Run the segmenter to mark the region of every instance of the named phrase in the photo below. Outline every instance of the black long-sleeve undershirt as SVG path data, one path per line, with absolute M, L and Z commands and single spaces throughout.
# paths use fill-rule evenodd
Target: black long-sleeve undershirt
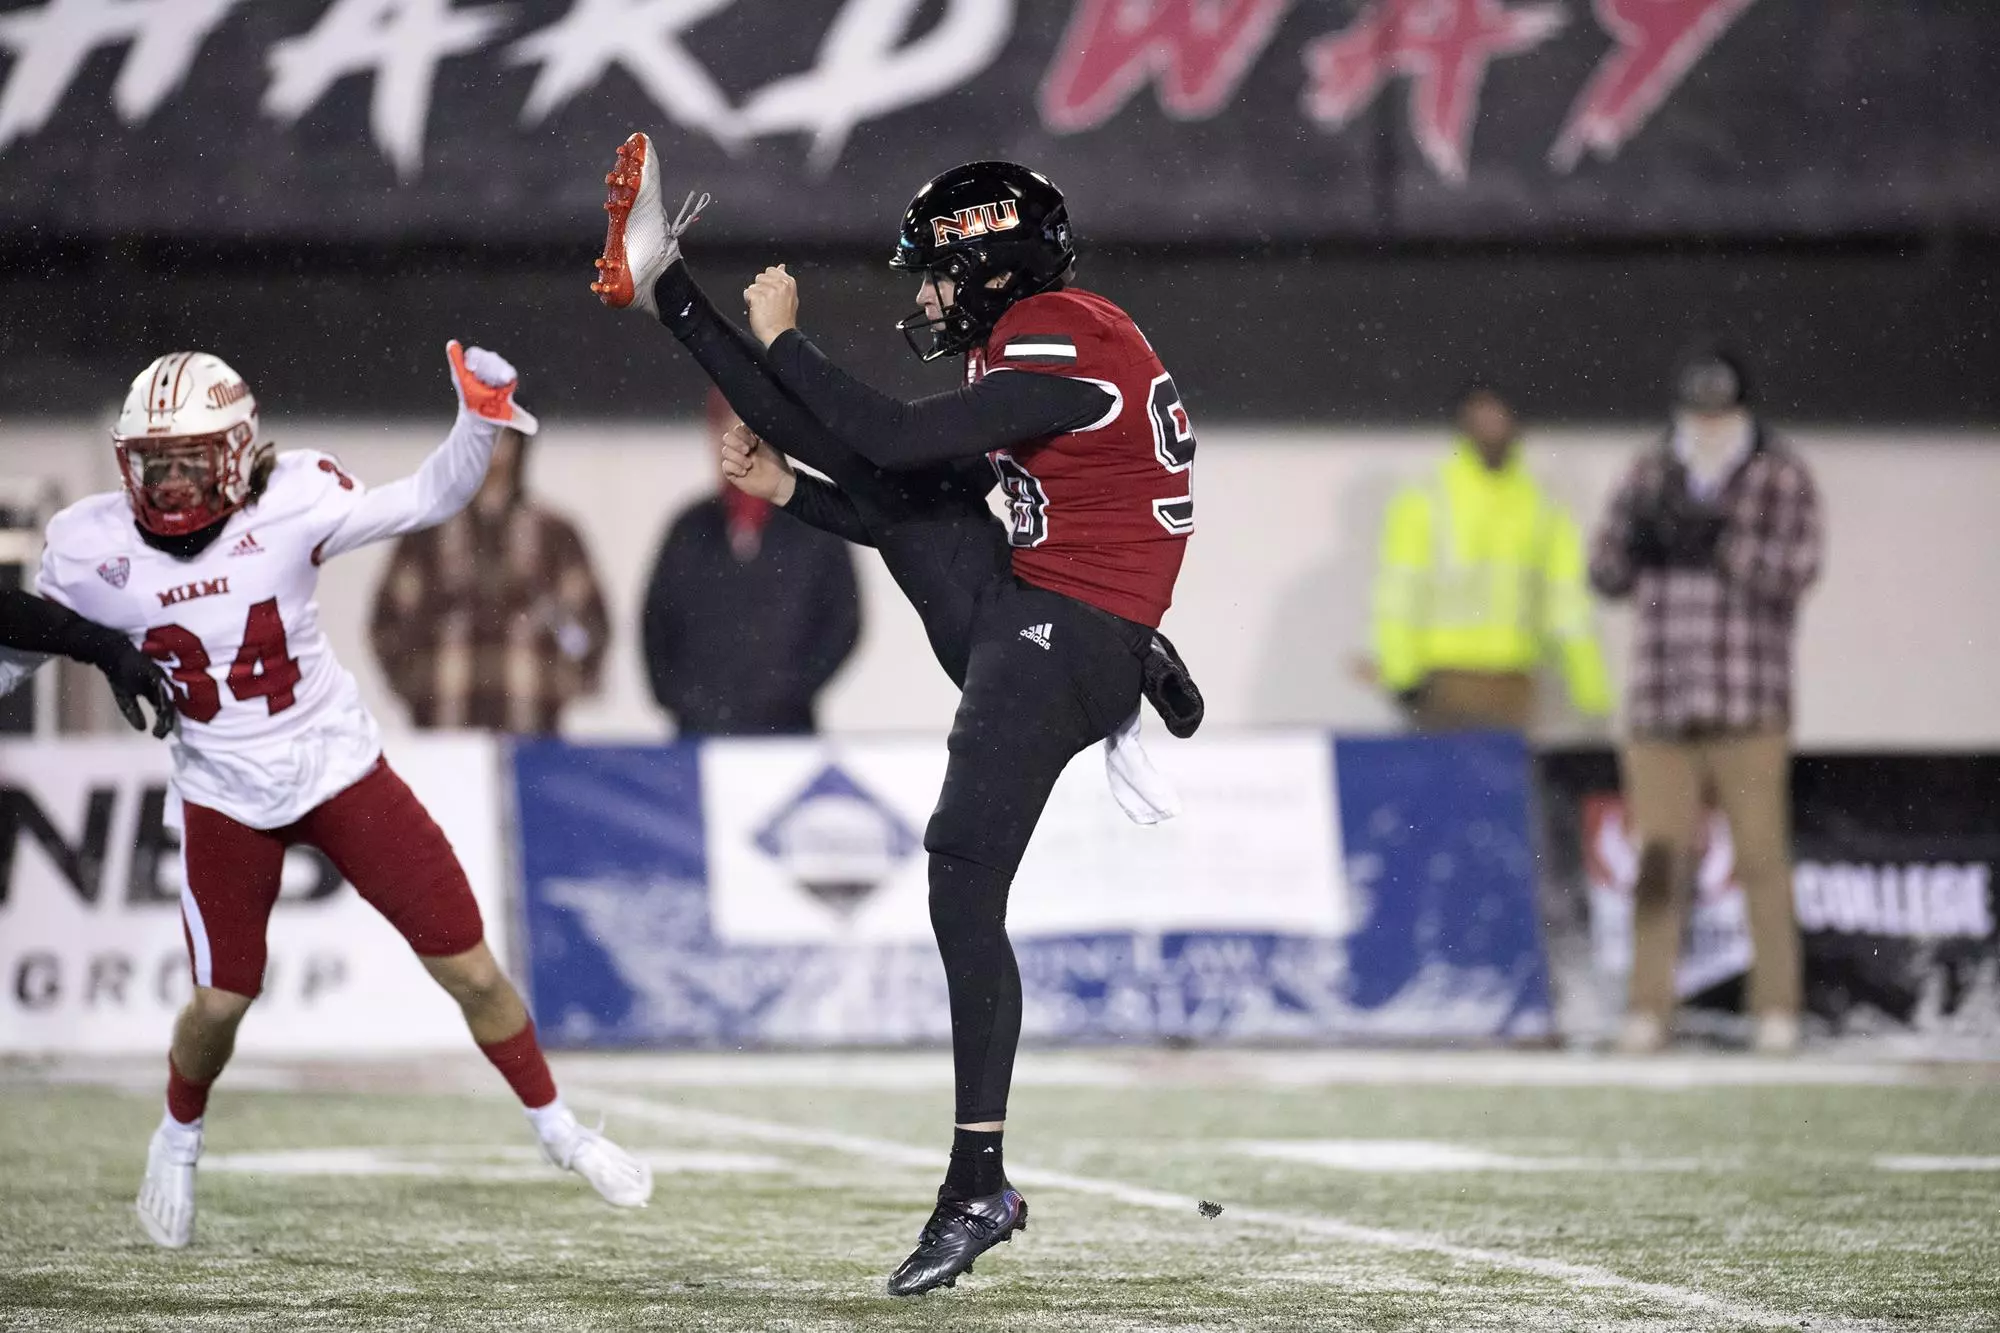
M 65 607 L 24 590 L 0 589 L 0 645 L 24 651 L 68 657 L 93 664 L 107 658 L 123 639 L 117 632 L 88 620 Z
M 773 374 L 761 344 L 717 311 L 683 262 L 669 266 L 654 289 L 662 312 L 662 323 L 684 344 L 748 427 L 772 446 L 845 485 L 859 480 L 872 467 L 791 396 Z
M 969 664 L 972 620 L 985 589 L 1010 569 L 1011 553 L 1005 528 L 985 504 L 998 476 L 982 454 L 913 469 L 890 471 L 871 463 L 804 408 L 776 377 L 762 344 L 720 314 L 681 262 L 663 274 L 655 289 L 663 323 L 709 375 L 750 427 L 788 455 L 832 479 L 832 487 L 803 475 L 787 512 L 849 541 L 866 541 L 879 550 L 884 566 L 918 614 L 938 661 L 955 684 L 963 685 Z
M 880 392 L 833 364 L 797 329 L 782 332 L 767 348 L 767 361 L 779 382 L 811 415 L 870 462 L 884 468 L 904 469 L 985 455 L 991 451 L 1079 429 L 1103 418 L 1115 400 L 1105 389 L 1089 381 L 1062 376 L 1015 372 L 994 374 L 952 391 L 907 402 Z
M 824 479 L 805 473 L 795 473 L 795 492 L 782 507 L 784 511 L 813 527 L 840 537 L 853 544 L 868 547 L 876 545 L 854 501 L 842 490 Z
M 663 274 L 656 288 L 664 323 L 696 359 L 744 422 L 767 443 L 833 479 L 832 488 L 800 474 L 800 489 L 785 508 L 806 523 L 860 545 L 876 545 L 878 532 L 931 512 L 940 495 L 955 491 L 969 504 L 978 505 L 997 480 L 982 454 L 921 469 L 890 472 L 875 465 L 808 411 L 777 379 L 762 344 L 719 313 L 683 263 L 675 263 Z

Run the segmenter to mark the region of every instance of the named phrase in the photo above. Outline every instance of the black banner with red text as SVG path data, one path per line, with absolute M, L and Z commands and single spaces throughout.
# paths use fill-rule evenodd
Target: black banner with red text
M 29 0 L 0 10 L 0 230 L 83 237 L 149 232 L 215 239 L 589 243 L 601 223 L 602 176 L 614 146 L 634 127 L 656 133 L 673 193 L 697 184 L 718 196 L 703 231 L 722 241 L 889 242 L 903 202 L 929 174 L 966 158 L 1004 156 L 1040 166 L 1070 192 L 1080 233 L 1103 241 L 1247 243 L 1320 239 L 1855 235 L 2000 228 L 2000 125 L 1982 87 L 2000 65 L 2000 11 L 1957 0 L 1150 0 L 124 0 Z

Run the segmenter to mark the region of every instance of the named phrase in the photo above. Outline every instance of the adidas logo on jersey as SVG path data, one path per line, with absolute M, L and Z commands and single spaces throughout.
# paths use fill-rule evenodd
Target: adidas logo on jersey
M 247 532 L 234 545 L 228 553 L 231 557 L 265 553 L 265 549 L 256 540 L 253 532 Z
M 1020 637 L 1046 650 L 1051 650 L 1052 623 L 1045 623 L 1024 628 L 1020 632 Z

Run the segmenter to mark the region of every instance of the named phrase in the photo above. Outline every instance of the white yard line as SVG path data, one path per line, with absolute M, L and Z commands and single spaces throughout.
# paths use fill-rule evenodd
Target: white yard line
M 2000 1157 L 1893 1155 L 1875 1157 L 1873 1164 L 1878 1170 L 1907 1173 L 2000 1172 Z
M 1775 1312 L 1676 1286 L 1631 1279 L 1602 1268 L 1463 1245 L 1437 1237 L 1353 1223 L 1331 1217 L 1229 1205 L 1225 1215 L 1233 1221 L 1384 1250 L 1427 1254 L 1552 1280 L 1580 1288 L 1611 1290 L 1647 1297 L 1666 1305 L 1764 1327 L 1799 1328 L 1801 1316 Z M 574 1102 L 667 1127 L 697 1130 L 767 1142 L 819 1147 L 894 1165 L 934 1169 L 940 1164 L 941 1152 L 885 1140 L 726 1113 L 662 1105 L 648 1099 L 602 1090 L 571 1088 L 566 1095 Z M 1188 1215 L 1197 1210 L 1197 1198 L 1120 1182 L 1016 1165 L 1008 1170 L 1015 1183 L 1097 1196 L 1136 1207 Z M 1814 1317 L 1815 1330 L 1857 1330 L 1878 1327 Z
M 1975 1086 L 1996 1081 L 1996 1063 L 1930 1064 L 1909 1060 L 1844 1058 L 1836 1054 L 1767 1059 L 1743 1054 L 1690 1052 L 1648 1057 L 1622 1057 L 1583 1053 L 1476 1050 L 1259 1050 L 1219 1048 L 1190 1050 L 1024 1051 L 1017 1068 L 1016 1086 L 1139 1087 L 1174 1086 L 1294 1089 L 1343 1086 L 1594 1087 L 1679 1092 L 1731 1087 L 1868 1086 Z M 950 1087 L 950 1062 L 941 1051 L 912 1051 L 582 1054 L 557 1056 L 559 1073 L 632 1088 L 794 1086 L 895 1090 Z
M 1564 1052 L 1202 1049 L 1180 1052 L 1158 1050 L 1024 1051 L 1014 1080 L 1017 1086 L 1118 1088 L 1259 1087 L 1289 1091 L 1324 1087 L 1613 1088 L 1676 1092 L 1738 1087 L 1863 1086 L 1991 1087 L 2000 1084 L 2000 1062 L 1928 1063 L 1905 1059 L 1859 1059 L 1837 1053 L 1767 1059 L 1738 1054 L 1682 1053 L 1640 1059 Z M 562 1053 L 554 1061 L 559 1078 L 641 1091 L 656 1088 L 771 1086 L 893 1091 L 950 1088 L 952 1071 L 947 1051 Z M 300 1092 L 337 1086 L 415 1091 L 481 1090 L 490 1087 L 491 1069 L 467 1048 L 446 1053 L 370 1061 L 242 1057 L 230 1065 L 229 1087 Z M 44 1059 L 0 1059 L 0 1085 L 83 1084 L 156 1096 L 161 1082 L 155 1054 L 141 1057 L 66 1056 Z
M 1527 1157 L 1442 1141 L 1373 1139 L 1307 1140 L 1234 1140 L 1225 1144 L 1228 1151 L 1256 1158 L 1306 1164 L 1338 1171 L 1396 1174 L 1446 1172 L 1529 1173 L 1558 1172 L 1606 1173 L 1689 1172 L 1702 1170 L 1706 1163 L 1694 1158 L 1643 1158 Z
M 323 1147 L 204 1155 L 201 1171 L 267 1176 L 412 1177 L 562 1184 L 563 1173 L 550 1167 L 539 1150 L 531 1148 L 474 1149 L 463 1145 L 416 1145 L 404 1147 Z M 796 1163 L 772 1155 L 648 1149 L 634 1153 L 661 1174 L 782 1174 L 794 1171 Z

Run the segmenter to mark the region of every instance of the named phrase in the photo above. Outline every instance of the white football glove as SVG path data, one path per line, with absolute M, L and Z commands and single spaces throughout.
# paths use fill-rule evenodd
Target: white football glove
M 454 389 L 461 407 L 482 419 L 509 427 L 525 435 L 535 435 L 540 424 L 533 414 L 512 399 L 518 383 L 518 374 L 506 358 L 480 347 L 465 348 L 455 339 L 447 344 L 447 353 L 453 374 Z

